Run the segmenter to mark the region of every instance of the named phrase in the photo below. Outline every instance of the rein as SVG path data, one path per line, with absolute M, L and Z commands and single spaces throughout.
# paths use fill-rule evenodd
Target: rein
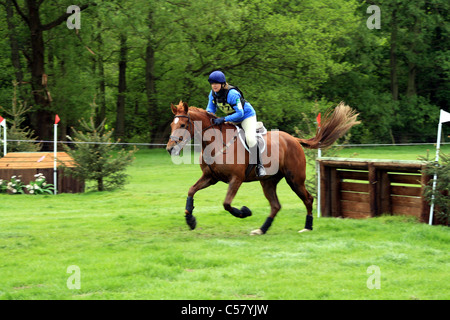
M 185 140 L 185 135 L 184 133 L 182 137 L 181 137 L 170 135 L 170 140 L 174 141 L 178 146 L 181 143 L 185 144 L 192 140 L 193 138 L 188 139 L 186 138 Z M 191 120 L 189 112 L 188 111 L 187 115 L 175 115 L 174 118 L 187 118 L 188 120 L 188 128 L 185 130 L 190 133 L 191 124 L 194 128 L 193 134 L 194 133 L 195 135 L 195 123 Z M 233 144 L 236 139 L 238 132 L 236 132 L 236 134 L 227 145 L 223 140 L 223 133 L 222 136 L 222 143 L 224 147 L 222 149 L 220 153 L 221 153 L 225 154 L 225 150 L 232 144 Z M 213 118 L 211 118 L 210 121 L 211 125 L 203 129 L 202 129 L 201 133 L 215 126 L 216 126 L 213 122 Z M 221 125 L 218 127 L 221 128 Z M 213 129 L 217 130 L 216 128 Z

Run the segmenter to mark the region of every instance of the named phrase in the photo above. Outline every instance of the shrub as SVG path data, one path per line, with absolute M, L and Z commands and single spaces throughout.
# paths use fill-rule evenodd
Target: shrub
M 54 185 L 50 184 L 46 182 L 46 177 L 41 173 L 39 173 L 35 175 L 36 179 L 35 181 L 30 182 L 30 184 L 26 185 L 26 188 L 29 194 L 33 194 L 37 195 L 42 194 L 53 194 L 54 192 Z
M 13 176 L 11 177 L 11 181 L 7 183 L 6 189 L 11 193 L 14 194 L 24 194 L 25 192 L 25 184 L 21 181 L 21 177 L 20 175 L 18 176 Z
M 75 142 L 75 146 L 74 150 L 64 145 L 65 151 L 75 160 L 75 167 L 70 168 L 63 165 L 65 174 L 73 175 L 84 180 L 91 180 L 96 182 L 98 191 L 111 190 L 111 189 L 123 187 L 128 176 L 125 172 L 126 168 L 134 159 L 134 153 L 138 150 L 135 148 L 130 151 L 123 150 L 115 151 L 114 149 L 117 144 L 111 141 L 113 130 L 105 131 L 104 125 L 105 119 L 99 126 L 95 126 L 92 116 L 89 122 L 82 120 L 79 122 L 86 132 L 78 131 L 72 128 L 74 137 L 70 138 Z
M 14 88 L 11 108 L 7 109 L 0 106 L 0 110 L 4 112 L 11 117 L 11 118 L 8 130 L 8 152 L 34 152 L 39 151 L 41 147 L 41 143 L 38 143 L 36 137 L 34 137 L 34 131 L 27 127 L 22 127 L 22 124 L 26 119 L 24 115 L 31 110 L 32 107 L 28 107 L 26 102 L 17 99 L 17 82 L 13 82 Z M 3 148 L 0 148 L 0 155 L 3 156 Z
M 437 173 L 436 190 L 434 194 L 435 198 L 434 201 L 435 205 L 434 212 L 435 212 L 434 217 L 440 222 L 448 225 L 450 216 L 450 198 L 449 194 L 450 186 L 450 154 L 441 153 L 440 156 L 441 163 L 429 162 L 426 168 L 426 173 L 432 176 Z M 433 192 L 432 188 L 433 182 L 432 178 L 429 183 L 425 186 L 424 195 L 431 204 Z

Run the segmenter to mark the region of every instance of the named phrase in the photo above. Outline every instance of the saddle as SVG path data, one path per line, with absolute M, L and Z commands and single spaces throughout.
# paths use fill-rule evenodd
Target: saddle
M 258 121 L 256 125 L 256 134 L 257 142 L 259 146 L 259 150 L 261 154 L 262 153 L 264 152 L 266 148 L 266 143 L 264 138 L 262 137 L 267 134 L 267 130 L 264 125 L 263 122 Z M 246 150 L 249 151 L 249 148 L 246 142 L 244 129 L 239 125 L 235 125 L 238 133 L 238 136 Z

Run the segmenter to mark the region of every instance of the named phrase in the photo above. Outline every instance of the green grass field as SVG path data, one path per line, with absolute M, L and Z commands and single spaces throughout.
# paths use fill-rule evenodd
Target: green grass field
M 55 196 L 0 195 L 0 299 L 286 299 L 450 299 L 450 231 L 448 227 L 427 225 L 406 217 L 387 216 L 363 220 L 316 218 L 313 232 L 297 234 L 304 224 L 306 211 L 302 203 L 283 180 L 277 188 L 282 208 L 268 233 L 263 236 L 249 236 L 249 232 L 262 224 L 270 210 L 259 183 L 244 184 L 233 202 L 236 207 L 245 205 L 252 209 L 254 215 L 246 219 L 236 219 L 222 208 L 227 185 L 219 183 L 196 194 L 194 211 L 198 224 L 196 230 L 190 231 L 184 221 L 184 208 L 188 189 L 200 176 L 199 165 L 174 165 L 165 150 L 140 150 L 129 170 L 130 182 L 124 189 L 111 192 L 87 192 L 83 194 L 63 194 Z M 351 148 L 342 150 L 341 155 L 347 157 L 356 153 L 362 158 L 415 159 L 429 148 L 433 159 L 434 146 Z M 80 289 L 69 289 L 67 283 L 72 275 L 66 269 L 74 264 L 80 271 Z M 366 271 L 372 265 L 380 269 L 380 289 L 368 289 L 372 274 Z M 447 144 L 441 151 L 448 153 L 450 148 Z

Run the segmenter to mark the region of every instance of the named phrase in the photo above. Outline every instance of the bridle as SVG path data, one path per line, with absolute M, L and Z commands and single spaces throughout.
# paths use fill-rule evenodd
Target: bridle
M 183 142 L 186 143 L 193 139 L 192 138 L 188 140 L 187 137 L 185 140 L 185 135 L 184 133 L 182 137 L 170 135 L 170 140 L 175 142 L 177 146 L 178 145 Z M 186 115 L 175 115 L 174 118 L 187 118 L 188 120 L 188 127 L 189 128 L 185 129 L 190 135 L 190 127 L 192 123 L 189 113 Z
M 192 136 L 189 140 L 189 138 L 185 138 L 186 133 L 184 133 L 182 137 L 170 135 L 170 140 L 175 142 L 175 145 L 180 147 L 181 143 L 183 148 L 186 143 L 187 143 L 193 139 Z M 188 125 L 185 129 L 189 134 L 190 136 L 190 131 L 191 125 L 194 127 L 193 134 L 195 134 L 195 123 L 191 120 L 189 112 L 188 111 L 187 115 L 175 115 L 174 118 L 187 118 L 188 120 Z M 211 125 L 210 125 L 205 128 L 201 130 L 201 133 L 215 126 L 216 126 L 213 122 L 213 118 L 211 118 L 210 121 Z M 225 147 L 226 145 L 224 141 L 223 140 L 222 142 Z M 219 127 L 221 126 L 220 124 Z

